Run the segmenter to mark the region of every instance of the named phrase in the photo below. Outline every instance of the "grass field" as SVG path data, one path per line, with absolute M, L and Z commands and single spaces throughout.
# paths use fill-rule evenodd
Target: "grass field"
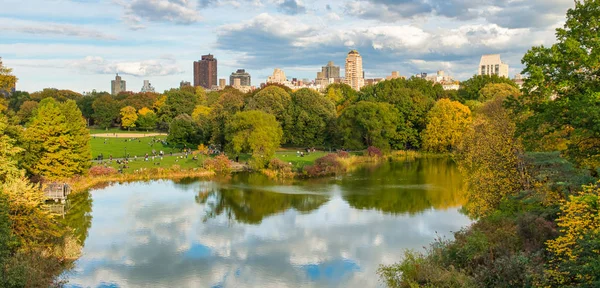
M 102 134 L 111 133 L 109 134 L 116 133 L 130 133 L 135 134 L 154 133 L 159 133 L 159 131 L 135 131 L 133 130 L 129 131 L 120 129 L 121 128 L 109 128 L 108 130 L 99 128 L 89 128 L 90 134 Z
M 161 161 L 159 157 L 155 157 L 154 161 L 150 156 L 148 161 L 144 161 L 144 157 L 138 157 L 138 159 L 129 161 L 128 166 L 129 168 L 124 169 L 123 173 L 130 173 L 141 168 L 170 168 L 174 165 L 178 165 L 182 168 L 189 169 L 194 168 L 198 168 L 202 167 L 202 163 L 207 156 L 199 156 L 198 160 L 193 160 L 193 156 L 191 154 L 186 160 L 185 156 L 182 160 L 179 156 L 170 156 L 166 155 Z M 120 165 L 114 161 L 108 165 L 118 170 Z
M 181 150 L 175 149 L 168 146 L 164 146 L 161 142 L 153 143 L 151 139 L 158 139 L 162 140 L 166 139 L 166 136 L 162 136 L 139 138 L 136 140 L 129 141 L 131 138 L 108 138 L 97 136 L 92 136 L 91 142 L 92 152 L 92 158 L 95 159 L 102 153 L 104 155 L 104 159 L 108 159 L 111 154 L 115 158 L 123 158 L 126 154 L 130 154 L 130 158 L 136 155 L 139 157 L 144 155 L 147 153 L 151 155 L 153 149 L 157 151 L 163 150 L 167 154 L 171 152 L 177 153 Z
M 276 152 L 275 157 L 287 163 L 292 163 L 294 168 L 299 168 L 303 167 L 307 165 L 312 165 L 316 159 L 324 156 L 328 154 L 328 152 L 323 152 L 319 151 L 306 155 L 306 152 L 304 157 L 299 157 L 295 151 L 294 152 L 290 151 L 286 151 L 282 152 Z

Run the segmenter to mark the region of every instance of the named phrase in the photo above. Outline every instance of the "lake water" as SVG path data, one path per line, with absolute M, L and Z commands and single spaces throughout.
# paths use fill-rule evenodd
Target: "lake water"
M 211 181 L 196 180 L 136 182 L 111 186 L 76 195 L 71 200 L 65 220 L 74 230 L 82 246 L 82 255 L 72 271 L 66 272 L 69 287 L 377 287 L 383 285 L 376 272 L 380 264 L 391 264 L 401 260 L 405 249 L 421 250 L 437 237 L 452 237 L 452 233 L 472 222 L 459 211 L 465 200 L 460 175 L 453 162 L 447 159 L 434 158 L 402 163 L 386 163 L 377 167 L 362 168 L 347 175 L 334 178 L 282 183 L 273 182 L 258 174 L 238 174 L 226 179 Z

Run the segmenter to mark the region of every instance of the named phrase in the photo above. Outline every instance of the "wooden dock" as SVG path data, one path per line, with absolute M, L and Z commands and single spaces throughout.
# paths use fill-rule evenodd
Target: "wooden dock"
M 53 200 L 56 202 L 63 202 L 71 192 L 71 189 L 69 185 L 65 183 L 52 183 L 45 185 L 45 186 L 44 190 L 43 188 L 44 194 L 47 200 Z

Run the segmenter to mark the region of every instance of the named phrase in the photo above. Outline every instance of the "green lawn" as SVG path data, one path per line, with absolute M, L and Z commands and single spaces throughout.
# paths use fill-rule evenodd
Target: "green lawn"
M 147 131 L 138 131 L 130 130 L 132 131 L 123 130 L 117 127 L 111 128 L 107 129 L 109 130 L 98 128 L 90 127 L 89 132 L 90 130 L 90 134 L 102 134 L 111 133 L 109 134 L 118 133 L 131 133 L 135 134 L 154 133 L 163 133 L 159 131 L 151 131 L 153 130 Z
M 153 149 L 157 151 L 163 150 L 167 154 L 173 151 L 175 154 L 181 150 L 165 146 L 161 143 L 152 143 L 152 139 L 166 139 L 166 136 L 147 137 L 139 138 L 130 142 L 130 138 L 112 138 L 96 136 L 92 136 L 91 140 L 92 154 L 92 158 L 95 159 L 101 152 L 104 156 L 104 159 L 108 159 L 111 154 L 115 158 L 123 158 L 128 152 L 132 158 L 135 154 L 139 157 L 145 155 L 147 152 L 150 156 Z
M 295 168 L 299 168 L 303 167 L 307 165 L 312 165 L 316 159 L 324 156 L 328 154 L 328 152 L 323 152 L 319 151 L 306 155 L 306 151 L 304 157 L 298 157 L 296 151 L 280 151 L 276 153 L 275 157 L 287 163 L 291 163 Z M 303 150 L 298 150 L 301 151 Z
M 155 157 L 154 161 L 150 156 L 148 161 L 144 161 L 143 157 L 140 157 L 136 160 L 131 160 L 128 164 L 129 168 L 124 169 L 123 173 L 130 173 L 141 168 L 170 168 L 174 165 L 178 165 L 182 168 L 190 169 L 191 168 L 198 168 L 202 167 L 202 162 L 206 156 L 199 156 L 198 160 L 193 160 L 193 156 L 189 155 L 187 159 L 184 157 L 183 159 L 179 158 L 181 156 L 170 156 L 166 155 L 161 161 L 159 157 Z M 113 163 L 108 165 L 118 170 L 122 165 L 117 164 L 114 160 Z

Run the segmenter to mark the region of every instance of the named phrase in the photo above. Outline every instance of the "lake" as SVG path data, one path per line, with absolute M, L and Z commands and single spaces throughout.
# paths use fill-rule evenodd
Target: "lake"
M 289 183 L 278 183 L 258 174 L 236 174 L 225 179 L 139 182 L 112 185 L 72 196 L 64 219 L 73 229 L 82 247 L 82 255 L 76 262 L 73 269 L 65 273 L 69 287 L 377 287 L 383 285 L 376 272 L 380 264 L 391 264 L 401 260 L 405 249 L 421 250 L 437 237 L 452 237 L 452 232 L 470 224 L 471 220 L 459 211 L 465 200 L 461 177 L 454 163 L 446 158 L 427 158 L 403 163 L 385 163 L 375 167 L 362 168 L 343 176 L 313 180 L 295 180 Z

